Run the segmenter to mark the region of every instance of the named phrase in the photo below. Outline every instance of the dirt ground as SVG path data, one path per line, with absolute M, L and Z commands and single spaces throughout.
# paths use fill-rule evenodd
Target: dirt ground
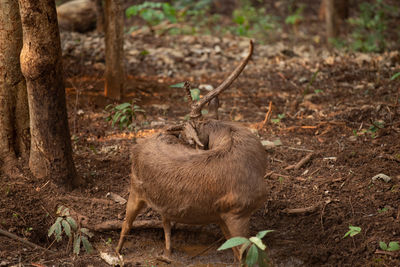
M 320 42 L 311 41 L 310 36 L 301 35 L 268 45 L 256 44 L 254 57 L 242 74 L 227 91 L 221 95 L 220 119 L 241 123 L 250 128 L 266 146 L 269 159 L 265 179 L 268 190 L 266 204 L 251 217 L 250 235 L 266 229 L 276 230 L 263 238 L 274 266 L 400 266 L 400 252 L 381 251 L 379 242 L 400 241 L 400 108 L 399 104 L 400 82 L 390 80 L 391 76 L 400 70 L 400 53 L 396 51 L 377 54 L 346 53 L 328 49 Z M 17 180 L 0 175 L 0 227 L 40 246 L 48 248 L 51 252 L 34 249 L 20 242 L 0 235 L 0 266 L 108 266 L 99 256 L 100 251 L 112 253 L 119 236 L 119 231 L 93 231 L 95 236 L 89 240 L 96 250 L 91 254 L 72 255 L 68 241 L 54 242 L 54 237 L 47 237 L 47 231 L 54 222 L 56 208 L 61 204 L 88 218 L 91 226 L 110 220 L 123 220 L 125 206 L 108 199 L 106 194 L 115 193 L 127 200 L 130 169 L 130 148 L 137 138 L 146 137 L 167 125 L 183 122 L 189 109 L 181 89 L 168 86 L 188 79 L 195 85 L 218 85 L 246 53 L 248 41 L 235 37 L 187 36 L 153 36 L 145 34 L 127 38 L 126 49 L 128 74 L 126 96 L 120 103 L 135 100 L 146 112 L 146 117 L 138 117 L 136 132 L 114 129 L 105 120 L 105 106 L 113 102 L 103 96 L 103 78 L 102 37 L 95 34 L 77 35 L 66 33 L 62 35 L 66 79 L 68 111 L 77 171 L 88 183 L 85 187 L 66 193 L 47 180 L 36 180 L 24 169 L 24 176 Z M 122 252 L 126 266 L 235 266 L 232 251 L 215 251 L 223 243 L 222 234 L 216 225 L 198 226 L 178 225 L 172 232 L 173 257 L 169 263 L 162 259 L 164 240 L 162 228 L 156 227 L 139 228 L 132 230 Z M 137 220 L 159 220 L 159 216 L 147 208 Z M 353 237 L 344 237 L 350 226 L 358 226 L 362 231 Z M 264 119 L 272 101 L 272 119 L 261 128 L 257 128 Z M 75 48 L 72 43 L 79 37 L 81 41 L 79 56 L 74 54 Z M 388 182 L 373 176 L 383 173 L 391 178 Z M 307 157 L 307 161 L 302 165 L 294 166 Z M 21 165 L 26 166 L 26 162 L 21 158 Z

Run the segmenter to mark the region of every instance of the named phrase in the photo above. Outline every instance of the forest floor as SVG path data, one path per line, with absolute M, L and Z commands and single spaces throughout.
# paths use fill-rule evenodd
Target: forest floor
M 244 124 L 257 134 L 266 146 L 269 160 L 265 180 L 268 189 L 266 204 L 251 217 L 250 234 L 254 235 L 261 230 L 275 230 L 264 238 L 268 253 L 275 266 L 400 266 L 400 251 L 382 251 L 378 242 L 400 241 L 400 111 L 399 100 L 400 82 L 390 80 L 393 74 L 400 71 L 400 52 L 388 52 L 381 54 L 348 53 L 328 50 L 316 40 L 299 35 L 288 40 L 267 45 L 256 43 L 253 58 L 242 74 L 221 97 L 220 119 Z M 110 192 L 127 199 L 130 175 L 130 148 L 137 138 L 148 136 L 165 126 L 182 122 L 189 110 L 183 90 L 169 86 L 186 80 L 201 88 L 211 85 L 215 87 L 224 79 L 247 52 L 248 40 L 235 37 L 189 36 L 154 36 L 143 33 L 134 37 L 128 36 L 125 44 L 128 79 L 125 97 L 120 103 L 135 101 L 146 111 L 146 117 L 138 116 L 136 132 L 114 129 L 106 119 L 105 106 L 114 102 L 103 96 L 104 48 L 102 37 L 94 33 L 86 34 L 62 33 L 68 110 L 76 168 L 88 184 L 67 194 L 46 181 L 33 179 L 25 169 L 25 176 L 17 180 L 4 176 L 0 176 L 0 227 L 43 247 L 49 248 L 53 253 L 35 249 L 0 234 L 0 266 L 108 266 L 99 256 L 100 251 L 111 253 L 118 240 L 119 231 L 95 231 L 90 241 L 95 249 L 94 253 L 73 256 L 66 238 L 57 243 L 46 233 L 57 217 L 55 213 L 57 206 L 64 205 L 74 212 L 86 216 L 93 226 L 109 220 L 124 220 L 125 206 L 106 197 Z M 192 226 L 178 227 L 172 231 L 173 261 L 169 264 L 159 258 L 163 253 L 164 240 L 162 228 L 154 227 L 133 229 L 122 252 L 126 266 L 235 266 L 232 251 L 217 251 L 222 234 L 216 224 L 201 227 Z M 159 220 L 158 214 L 147 208 L 137 220 Z M 350 226 L 359 226 L 362 232 L 352 237 L 344 237 Z M 272 101 L 272 119 L 260 128 L 267 112 Z M 389 175 L 390 181 L 373 177 L 379 174 Z M 308 160 L 296 169 L 292 167 L 309 155 Z

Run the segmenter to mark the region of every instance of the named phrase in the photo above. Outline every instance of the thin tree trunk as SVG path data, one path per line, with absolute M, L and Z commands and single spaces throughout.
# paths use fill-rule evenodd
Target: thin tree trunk
M 19 0 L 20 11 L 23 31 L 23 46 L 20 57 L 22 71 L 27 83 L 31 131 L 31 152 L 29 162 L 29 166 L 33 174 L 38 178 L 50 178 L 55 184 L 63 186 L 68 189 L 79 185 L 81 181 L 77 175 L 73 161 L 70 135 L 67 117 L 65 94 L 65 90 L 62 73 L 61 48 L 55 4 L 54 0 Z
M 104 32 L 104 22 L 105 24 L 104 18 L 105 20 L 104 15 L 103 0 L 93 0 L 95 4 L 96 8 L 96 31 L 99 32 Z
M 105 46 L 106 54 L 105 56 L 106 60 L 105 83 L 105 96 L 110 98 L 120 100 L 123 94 L 125 75 L 123 61 L 123 18 L 124 18 L 121 5 L 120 0 L 105 0 Z
M 325 6 L 326 14 L 325 18 L 326 22 L 327 40 L 329 41 L 329 39 L 337 37 L 339 32 L 338 27 L 338 23 L 337 14 L 335 10 L 335 1 L 333 0 L 324 0 L 325 2 Z
M 22 33 L 21 22 L 19 13 L 18 0 L 0 0 L 0 96 L 0 170 L 13 177 L 17 172 L 17 156 L 27 157 L 29 153 L 29 117 L 27 97 L 26 84 L 20 69 L 19 56 L 22 46 Z

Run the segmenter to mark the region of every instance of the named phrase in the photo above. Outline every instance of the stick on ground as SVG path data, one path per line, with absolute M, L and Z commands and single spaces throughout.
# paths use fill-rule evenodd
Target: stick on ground
M 7 231 L 0 229 L 0 235 L 3 235 L 10 238 L 14 240 L 16 240 L 33 248 L 43 250 L 51 253 L 55 253 L 54 252 L 47 249 L 31 242 L 20 237 Z

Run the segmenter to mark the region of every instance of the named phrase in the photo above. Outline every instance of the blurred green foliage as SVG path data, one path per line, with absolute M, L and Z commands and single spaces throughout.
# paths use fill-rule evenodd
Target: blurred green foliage
M 256 39 L 261 42 L 272 39 L 271 35 L 280 31 L 282 24 L 291 25 L 297 34 L 299 24 L 305 20 L 305 14 L 306 5 L 294 0 L 286 0 L 284 4 L 288 15 L 282 18 L 274 15 L 264 7 L 263 1 L 247 0 L 237 1 L 237 5 L 231 16 L 227 18 L 220 14 L 211 14 L 212 0 L 174 0 L 166 2 L 156 2 L 146 1 L 141 4 L 130 6 L 126 11 L 126 17 L 137 16 L 144 20 L 147 26 L 151 28 L 164 22 L 167 27 L 158 27 L 156 31 L 167 31 L 171 34 L 206 34 L 223 35 L 227 33 Z M 365 52 L 383 52 L 387 47 L 387 30 L 392 18 L 398 17 L 399 7 L 388 5 L 386 0 L 375 0 L 367 1 L 359 1 L 357 14 L 348 20 L 346 25 L 351 26 L 350 35 L 346 38 L 329 40 L 336 48 Z

